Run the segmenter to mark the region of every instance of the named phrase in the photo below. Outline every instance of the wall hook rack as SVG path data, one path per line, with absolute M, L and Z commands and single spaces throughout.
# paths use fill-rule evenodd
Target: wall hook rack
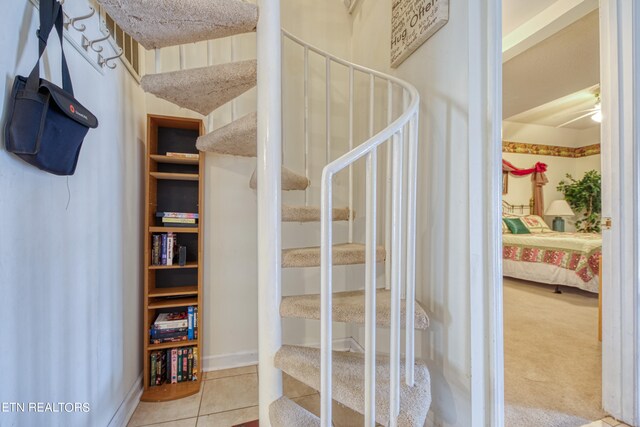
M 106 31 L 106 36 L 92 40 L 89 40 L 86 36 L 82 35 L 82 46 L 86 51 L 90 47 L 94 51 L 98 53 L 102 52 L 104 50 L 103 46 L 96 44 L 108 40 L 111 35 L 107 29 Z
M 102 67 L 106 66 L 107 67 L 111 69 L 115 69 L 117 64 L 114 63 L 112 64 L 108 62 L 118 58 L 124 54 L 124 50 L 120 49 L 119 48 L 119 53 L 116 55 L 111 57 L 105 58 L 100 54 L 98 56 L 98 64 Z
M 86 29 L 86 25 L 82 23 L 76 24 L 80 21 L 85 20 L 93 17 L 96 11 L 93 7 L 90 7 L 91 12 L 85 15 L 80 16 L 76 17 L 70 17 L 65 24 L 65 28 L 68 30 L 70 26 L 74 28 L 77 32 L 84 32 Z

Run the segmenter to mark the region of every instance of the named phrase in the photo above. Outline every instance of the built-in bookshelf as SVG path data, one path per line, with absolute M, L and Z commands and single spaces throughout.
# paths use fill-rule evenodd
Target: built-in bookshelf
M 204 126 L 201 120 L 195 119 L 148 115 L 146 170 L 144 249 L 144 356 L 144 389 L 141 400 L 155 402 L 179 399 L 199 392 L 202 379 L 202 313 L 201 306 L 203 299 L 203 193 L 204 156 L 199 155 L 195 145 L 197 137 L 204 134 Z

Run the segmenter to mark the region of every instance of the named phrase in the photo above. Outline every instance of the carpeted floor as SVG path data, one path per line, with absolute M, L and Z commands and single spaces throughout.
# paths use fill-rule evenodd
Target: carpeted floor
M 552 286 L 505 278 L 504 285 L 505 386 L 506 427 L 576 427 L 601 418 L 605 415 L 601 409 L 601 345 L 597 339 L 598 313 L 598 295 L 571 288 L 563 288 L 563 294 L 554 294 Z

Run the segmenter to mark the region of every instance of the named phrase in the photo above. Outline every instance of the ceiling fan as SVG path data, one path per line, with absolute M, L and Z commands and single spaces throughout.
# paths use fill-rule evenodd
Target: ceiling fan
M 572 114 L 579 114 L 579 116 L 559 125 L 558 127 L 563 127 L 575 122 L 584 118 L 589 117 L 594 121 L 601 124 L 602 118 L 602 111 L 601 107 L 600 94 L 596 93 L 595 95 L 596 99 L 596 105 L 592 108 L 575 112 Z

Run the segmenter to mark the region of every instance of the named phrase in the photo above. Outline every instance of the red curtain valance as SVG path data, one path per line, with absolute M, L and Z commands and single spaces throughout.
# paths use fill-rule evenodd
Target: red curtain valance
M 503 171 L 510 173 L 516 176 L 521 176 L 532 175 L 533 194 L 534 202 L 534 210 L 533 214 L 541 216 L 544 214 L 544 198 L 542 188 L 548 181 L 545 173 L 547 170 L 547 165 L 538 161 L 532 168 L 526 169 L 522 169 L 515 166 L 509 162 L 503 159 L 502 164 Z

